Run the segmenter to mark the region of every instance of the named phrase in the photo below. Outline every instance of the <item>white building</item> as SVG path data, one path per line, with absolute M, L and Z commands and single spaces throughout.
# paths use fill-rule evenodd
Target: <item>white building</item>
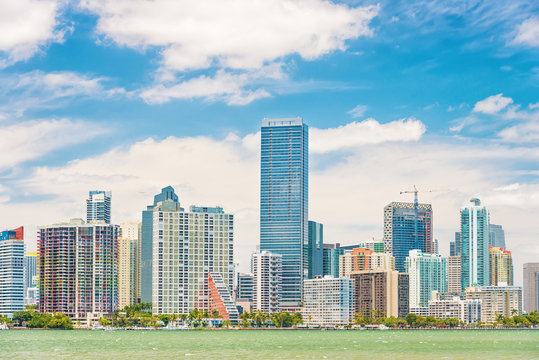
M 428 315 L 432 316 L 438 319 L 456 318 L 461 321 L 467 323 L 474 323 L 477 321 L 481 321 L 482 307 L 482 300 L 478 299 L 473 299 L 463 300 L 456 296 L 451 299 L 440 299 L 439 293 L 433 290 L 432 300 L 429 301 L 428 308 Z
M 516 286 L 479 286 L 475 287 L 470 287 L 466 288 L 466 299 L 473 299 L 482 300 L 482 312 L 481 321 L 489 323 L 496 321 L 497 316 L 501 315 L 505 317 L 509 317 L 522 314 L 522 287 Z
M 140 238 L 141 222 L 124 222 L 120 224 L 120 235 L 118 239 L 119 247 L 119 309 L 122 309 L 126 306 L 138 303 L 140 299 Z
M 405 262 L 406 271 L 409 275 L 409 284 L 410 308 L 427 307 L 432 291 L 447 292 L 447 259 L 441 255 L 437 254 L 430 254 L 424 253 L 419 250 L 411 250 Z
M 210 272 L 220 273 L 224 282 L 228 288 L 232 290 L 234 275 L 233 252 L 233 230 L 234 224 L 233 215 L 224 213 L 221 207 L 199 207 L 191 206 L 190 212 L 185 212 L 179 203 L 171 200 L 166 200 L 157 204 L 153 210 L 153 262 L 152 301 L 154 314 L 186 314 L 195 308 L 210 311 L 208 281 Z
M 13 313 L 17 311 L 23 310 L 24 304 L 24 269 L 23 265 L 25 253 L 25 246 L 23 238 L 17 235 L 16 231 L 9 230 L 0 232 L 0 316 L 5 316 L 12 317 Z
M 335 278 L 330 275 L 304 281 L 304 298 L 303 319 L 305 324 L 310 325 L 347 325 L 354 316 L 354 280 L 349 278 Z
M 254 276 L 254 283 L 253 306 L 254 309 L 270 313 L 275 313 L 280 311 L 281 292 L 282 280 L 282 256 L 279 254 L 273 254 L 267 251 L 253 253 L 251 259 L 251 270 Z

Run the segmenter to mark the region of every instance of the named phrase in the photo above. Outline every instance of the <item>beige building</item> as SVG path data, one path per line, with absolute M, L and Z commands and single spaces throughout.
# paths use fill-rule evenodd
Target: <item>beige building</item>
M 355 312 L 365 316 L 386 317 L 404 317 L 409 311 L 409 293 L 408 274 L 390 270 L 366 270 L 351 273 L 350 277 L 355 280 Z
M 141 223 L 137 222 L 124 222 L 120 224 L 120 235 L 118 239 L 119 247 L 119 281 L 118 285 L 119 289 L 119 309 L 122 309 L 126 306 L 140 302 L 140 235 Z
M 461 274 L 462 270 L 461 257 L 459 256 L 448 256 L 448 292 L 453 294 L 462 292 L 461 283 Z
M 500 247 L 494 247 L 490 246 L 489 250 L 490 258 L 490 273 L 491 277 L 490 284 L 494 286 L 498 285 L 500 283 L 504 283 L 508 285 L 513 285 L 513 270 L 512 257 L 511 252 L 504 249 Z
M 524 303 L 524 309 L 527 313 L 539 310 L 539 263 L 525 263 L 523 267 L 523 271 Z
M 481 321 L 488 323 L 495 322 L 498 315 L 502 315 L 506 317 L 510 317 L 514 315 L 522 315 L 522 287 L 512 286 L 480 286 L 476 287 L 470 287 L 466 288 L 466 300 L 482 300 L 482 310 Z
M 438 319 L 442 319 L 455 318 L 466 323 L 474 323 L 477 321 L 481 321 L 481 314 L 482 300 L 476 299 L 463 300 L 459 297 L 455 296 L 450 299 L 442 299 L 439 293 L 433 290 L 431 298 L 428 304 L 428 310 L 427 315 L 432 316 Z
M 395 270 L 395 258 L 389 254 L 385 253 L 377 253 L 370 249 L 356 248 L 351 251 L 339 256 L 339 277 L 349 277 L 353 271 L 374 270 L 380 269 L 383 270 Z

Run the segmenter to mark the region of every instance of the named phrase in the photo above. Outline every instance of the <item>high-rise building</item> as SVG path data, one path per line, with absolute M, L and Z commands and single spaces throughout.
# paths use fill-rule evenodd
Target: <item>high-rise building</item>
M 177 203 L 178 201 L 178 197 L 171 186 L 167 186 L 161 190 L 161 193 L 155 195 L 153 205 L 149 205 L 146 210 L 142 211 L 142 221 L 140 247 L 140 290 L 141 302 L 152 302 L 152 287 L 153 255 L 153 209 L 158 203 L 166 200 L 170 200 Z
M 304 280 L 304 305 L 302 313 L 304 322 L 309 325 L 348 325 L 354 316 L 355 303 L 354 300 L 354 280 L 347 278 L 337 278 L 327 275 L 327 276 Z
M 238 273 L 237 279 L 236 300 L 244 302 L 245 301 L 252 303 L 254 298 L 254 276 L 252 273 L 246 274 L 248 273 Z
M 528 313 L 539 310 L 539 263 L 525 263 L 523 267 L 523 288 L 524 294 L 523 298 L 524 306 L 524 310 Z
M 301 307 L 302 297 L 304 266 L 304 245 L 308 243 L 308 128 L 300 117 L 290 119 L 263 119 L 261 131 L 261 155 L 260 232 L 260 250 L 282 255 L 282 306 L 292 309 Z
M 154 314 L 186 314 L 195 308 L 203 311 L 210 310 L 210 300 L 209 273 L 219 273 L 229 292 L 233 287 L 234 272 L 233 251 L 234 216 L 225 213 L 221 207 L 203 207 L 191 206 L 189 212 L 185 211 L 177 201 L 170 199 L 158 203 L 153 209 L 153 290 L 152 309 Z
M 490 260 L 490 273 L 491 277 L 490 281 L 490 285 L 496 286 L 499 284 L 503 283 L 506 285 L 513 286 L 513 268 L 511 251 L 504 250 L 503 248 L 490 246 L 489 248 Z
M 431 296 L 432 291 L 447 292 L 447 259 L 439 254 L 427 254 L 423 253 L 419 250 L 411 250 L 409 255 L 406 259 L 406 270 L 409 275 L 409 284 L 410 308 L 423 307 L 427 307 Z
M 474 299 L 482 301 L 482 314 L 481 319 L 483 322 L 490 323 L 496 321 L 498 315 L 509 317 L 522 314 L 522 287 L 514 286 L 474 286 L 466 288 L 466 300 Z
M 107 224 L 103 221 L 95 221 L 87 224 L 81 219 L 72 219 L 71 222 L 39 227 L 38 250 L 39 288 L 38 311 L 44 313 L 50 313 L 61 312 L 73 318 L 84 319 L 90 314 L 97 313 L 112 313 L 118 309 L 118 266 L 119 258 L 118 235 L 118 225 Z
M 120 229 L 118 241 L 119 245 L 119 308 L 122 309 L 126 306 L 132 305 L 140 302 L 140 256 L 139 247 L 141 222 L 124 222 L 120 224 Z
M 432 225 L 433 217 L 432 206 L 429 204 L 418 204 L 417 209 L 417 217 L 414 203 L 393 202 L 384 207 L 384 239 L 385 251 L 391 253 L 395 258 L 395 264 L 396 270 L 401 272 L 405 271 L 405 260 L 411 250 L 415 249 L 420 250 L 424 253 L 433 253 L 433 229 Z
M 450 256 L 454 256 L 461 255 L 461 233 L 459 232 L 455 232 L 455 240 L 452 242 L 450 242 Z
M 434 239 L 433 243 L 432 252 L 434 254 L 439 254 L 439 243 L 437 239 Z
M 367 316 L 383 317 L 400 316 L 405 316 L 407 313 L 408 295 L 408 274 L 395 271 L 381 270 L 364 270 L 366 271 L 353 272 L 350 278 L 355 280 L 355 312 Z
M 350 277 L 350 275 L 353 271 L 372 270 L 380 269 L 387 270 L 395 270 L 395 264 L 394 257 L 386 253 L 377 253 L 372 250 L 361 248 L 355 248 L 351 251 L 347 251 L 344 255 L 340 255 L 339 264 L 339 277 Z
M 107 224 L 111 223 L 111 191 L 94 190 L 89 192 L 89 197 L 87 200 L 87 222 L 89 223 L 94 220 L 103 221 Z
M 37 262 L 37 252 L 27 252 L 24 258 L 24 295 L 25 299 L 24 301 L 25 305 L 33 305 L 37 303 L 37 281 L 38 277 Z
M 23 235 L 23 227 L 13 230 L 9 230 L 0 232 L 0 316 L 6 316 L 11 318 L 14 312 L 23 310 L 24 306 L 24 265 L 25 247 Z
M 281 307 L 282 269 L 282 255 L 278 254 L 273 254 L 267 251 L 260 251 L 262 252 L 253 253 L 251 259 L 251 269 L 254 276 L 254 293 L 253 300 L 255 309 L 269 313 L 275 313 L 280 311 Z
M 493 247 L 497 247 L 506 248 L 505 239 L 505 233 L 501 225 L 489 224 L 490 232 L 489 245 Z
M 239 313 L 228 286 L 225 282 L 221 273 L 217 272 L 209 272 L 208 275 L 209 299 L 209 312 L 216 310 L 223 320 L 229 320 L 233 324 L 237 324 L 239 317 Z
M 312 221 L 308 221 L 308 242 L 304 249 L 304 264 L 305 268 L 304 277 L 307 279 L 311 279 L 317 276 L 323 276 L 323 224 Z
M 485 286 L 490 285 L 489 240 L 489 213 L 485 206 L 481 206 L 480 200 L 476 198 L 472 198 L 469 204 L 461 208 L 460 212 L 461 224 L 461 254 L 462 268 L 461 285 L 463 290 L 468 287 L 475 285 Z
M 462 293 L 461 278 L 462 267 L 461 264 L 461 256 L 449 256 L 447 261 L 448 267 L 448 292 L 453 294 Z
M 367 249 L 372 250 L 376 253 L 383 253 L 384 251 L 384 244 L 383 240 L 377 240 L 371 239 L 373 240 L 368 240 L 357 245 L 359 247 Z
M 428 315 L 440 319 L 456 318 L 461 321 L 469 324 L 481 321 L 482 307 L 482 301 L 478 299 L 474 299 L 462 300 L 459 296 L 454 296 L 450 299 L 441 299 L 439 292 L 433 292 L 432 298 L 428 304 Z
M 330 275 L 335 278 L 339 277 L 339 270 L 340 256 L 344 254 L 345 252 L 344 248 L 341 248 L 339 243 L 335 244 L 323 244 L 323 276 Z

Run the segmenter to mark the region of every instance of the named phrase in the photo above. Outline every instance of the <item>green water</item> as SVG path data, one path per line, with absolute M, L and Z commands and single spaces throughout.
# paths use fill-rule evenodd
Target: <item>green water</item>
M 27 331 L 0 331 L 0 359 L 165 359 L 389 359 L 539 359 L 539 331 L 308 331 L 304 330 L 292 331 L 273 330 L 265 331 L 145 331 L 64 331 L 31 330 Z

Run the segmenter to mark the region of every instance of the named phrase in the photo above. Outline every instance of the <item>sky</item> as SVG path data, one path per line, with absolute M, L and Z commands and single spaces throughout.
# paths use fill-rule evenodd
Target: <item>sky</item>
M 241 271 L 248 271 L 249 256 L 259 242 L 259 168 L 261 119 L 301 116 L 310 128 L 309 218 L 324 224 L 324 242 L 350 244 L 382 237 L 383 207 L 393 201 L 413 201 L 413 195 L 399 192 L 418 186 L 420 201 L 433 204 L 435 237 L 439 240 L 441 253 L 448 255 L 450 243 L 459 227 L 459 208 L 477 196 L 491 212 L 491 222 L 505 227 L 507 248 L 513 252 L 516 284 L 522 284 L 522 264 L 539 260 L 539 3 L 535 1 L 422 1 L 218 0 L 195 1 L 139 0 L 1 0 L 0 11 L 0 229 L 25 225 L 28 250 L 36 249 L 37 227 L 84 216 L 88 190 L 101 189 L 113 191 L 112 220 L 116 223 L 141 219 L 141 213 L 163 186 L 173 185 L 183 205 L 221 206 L 235 217 L 235 259 Z

